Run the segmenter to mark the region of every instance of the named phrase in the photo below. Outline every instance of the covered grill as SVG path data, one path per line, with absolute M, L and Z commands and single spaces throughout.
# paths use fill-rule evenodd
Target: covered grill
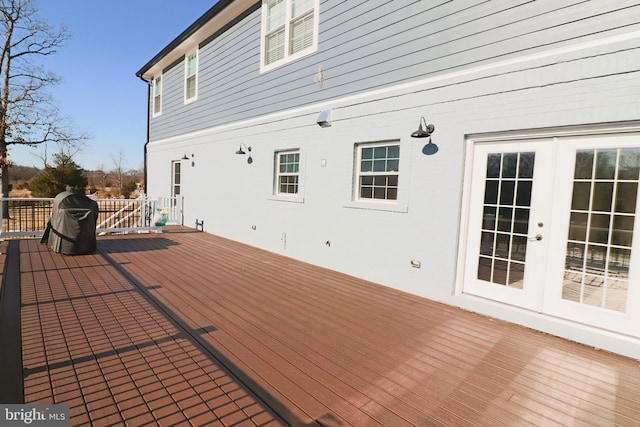
M 83 194 L 79 194 L 68 188 L 67 191 L 60 193 L 54 198 L 52 214 L 40 243 L 47 244 L 55 252 L 70 255 L 89 254 L 96 251 L 96 224 L 99 210 L 96 202 Z

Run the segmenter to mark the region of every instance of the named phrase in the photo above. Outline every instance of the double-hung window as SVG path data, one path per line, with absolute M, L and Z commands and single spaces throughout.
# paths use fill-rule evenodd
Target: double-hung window
M 356 144 L 356 181 L 354 186 L 355 200 L 368 201 L 397 201 L 398 197 L 399 166 L 400 156 L 400 146 L 399 142 L 384 142 L 378 143 Z
M 158 76 L 153 79 L 152 89 L 153 91 L 153 116 L 161 114 L 162 108 L 162 76 Z
M 298 195 L 299 189 L 299 178 L 300 152 L 297 150 L 292 150 L 288 151 L 284 151 L 276 152 L 275 167 L 276 174 L 275 185 L 275 195 L 294 196 Z
M 189 102 L 195 100 L 197 96 L 197 85 L 198 63 L 198 51 L 196 50 L 187 54 L 185 58 L 185 102 Z
M 317 50 L 319 0 L 263 0 L 262 39 L 262 56 L 261 66 L 264 71 Z

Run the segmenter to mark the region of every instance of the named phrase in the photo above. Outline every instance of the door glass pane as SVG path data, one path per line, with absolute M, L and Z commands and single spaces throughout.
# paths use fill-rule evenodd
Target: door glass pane
M 612 245 L 628 247 L 631 247 L 631 239 L 633 231 L 634 223 L 634 216 L 629 216 L 615 215 L 614 220 L 612 235 Z
M 633 214 L 636 210 L 636 196 L 638 188 L 638 184 L 636 179 L 636 182 L 619 182 L 617 186 L 615 208 L 616 212 L 627 213 Z
M 483 230 L 494 230 L 496 223 L 496 207 L 486 206 L 484 208 L 482 227 Z
M 614 182 L 596 182 L 594 185 L 593 203 L 592 210 L 597 211 L 610 212 L 612 204 L 613 190 Z
M 523 282 L 524 276 L 524 263 L 511 262 L 509 265 L 509 281 L 508 285 L 512 288 L 522 289 L 524 281 Z
M 530 181 L 522 181 L 522 180 L 518 182 L 516 200 L 516 205 L 521 206 L 530 206 L 531 202 L 531 198 L 532 182 Z
M 497 178 L 500 176 L 501 160 L 502 157 L 501 154 L 489 154 L 487 158 L 487 169 L 486 178 Z
M 572 205 L 571 209 L 574 211 L 579 210 L 589 210 L 589 203 L 591 195 L 591 182 L 575 181 L 574 183 L 573 190 Z
M 638 182 L 640 175 L 640 149 L 599 149 L 594 150 L 581 150 L 576 153 L 574 178 L 567 249 L 566 256 L 562 298 L 577 303 L 622 312 L 626 311 L 629 283 L 630 258 L 637 200 Z
M 485 255 L 492 256 L 494 249 L 494 241 L 495 233 L 489 232 L 482 232 L 481 237 L 480 255 Z
M 518 157 L 518 153 L 504 153 L 503 156 L 502 174 L 502 178 L 515 178 L 516 176 L 517 165 Z
M 585 259 L 584 255 L 585 253 L 585 245 L 583 244 L 570 242 L 567 246 L 567 255 L 565 259 L 565 269 L 575 271 L 582 271 L 584 267 Z
M 618 180 L 628 180 L 637 181 L 639 178 L 639 171 L 637 166 L 640 162 L 640 149 L 636 148 L 629 149 L 620 149 L 620 156 L 618 174 Z
M 512 247 L 511 256 L 513 260 L 525 262 L 525 257 L 527 241 L 527 236 L 520 236 L 514 235 L 512 239 Z
M 485 205 L 489 204 L 492 205 L 497 204 L 498 197 L 499 181 L 495 180 L 487 180 L 485 186 L 485 190 L 484 201 Z
M 585 179 L 592 179 L 593 170 L 594 150 L 581 150 L 576 153 L 575 172 L 574 177 L 576 180 Z
M 497 228 L 499 231 L 510 232 L 512 229 L 513 218 L 512 220 L 513 208 L 504 207 L 500 207 L 499 209 L 498 226 Z
M 492 258 L 488 257 L 480 257 L 478 265 L 478 273 L 477 275 L 478 279 L 489 282 L 491 281 L 492 263 Z
M 588 217 L 587 213 L 572 212 L 570 217 L 569 234 L 569 241 L 578 241 L 582 242 L 586 241 L 587 223 Z
M 595 176 L 596 180 L 607 179 L 612 179 L 615 177 L 616 159 L 616 154 L 617 150 L 613 149 L 614 150 L 595 150 L 596 166 L 595 172 Z
M 518 176 L 521 178 L 529 178 L 529 179 L 533 178 L 534 160 L 535 158 L 534 153 L 520 153 L 520 163 L 518 171 Z
M 609 225 L 611 216 L 603 214 L 591 214 L 590 219 L 589 236 L 588 241 L 594 243 L 607 244 L 608 242 L 610 227 Z
M 503 180 L 502 182 L 500 196 L 500 205 L 509 205 L 509 206 L 513 205 L 514 200 L 515 188 L 515 180 Z
M 514 211 L 515 212 L 513 228 L 513 232 L 519 234 L 526 235 L 528 231 L 529 215 L 530 209 L 519 208 Z
M 531 152 L 493 153 L 487 155 L 487 160 L 482 227 L 477 278 L 492 283 L 517 289 L 522 289 L 524 275 L 532 189 L 535 153 Z

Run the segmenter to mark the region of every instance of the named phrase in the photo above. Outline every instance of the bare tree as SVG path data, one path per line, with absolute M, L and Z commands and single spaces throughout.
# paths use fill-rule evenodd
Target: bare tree
M 125 156 L 124 151 L 122 147 L 120 147 L 117 153 L 112 155 L 112 160 L 114 164 L 114 168 L 113 172 L 115 175 L 118 185 L 118 190 L 117 194 L 118 196 L 122 195 L 123 180 L 124 168 Z
M 37 6 L 30 0 L 0 0 L 0 19 L 3 26 L 3 43 L 0 55 L 0 167 L 2 182 L 2 194 L 7 195 L 9 189 L 7 148 L 12 144 L 35 145 L 50 142 L 71 147 L 87 139 L 87 135 L 78 135 L 67 125 L 46 89 L 59 81 L 58 76 L 45 70 L 42 66 L 43 59 L 55 53 L 69 37 L 66 28 L 55 29 L 37 17 Z

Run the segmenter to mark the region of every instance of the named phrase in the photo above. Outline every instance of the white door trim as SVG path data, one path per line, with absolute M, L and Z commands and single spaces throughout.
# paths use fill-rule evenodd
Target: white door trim
M 478 143 L 494 143 L 553 138 L 561 139 L 594 136 L 619 135 L 627 133 L 640 133 L 640 121 L 615 124 L 590 125 L 548 129 L 516 131 L 491 134 L 473 135 L 468 136 L 465 142 L 465 164 L 462 196 L 461 200 L 460 233 L 458 252 L 457 273 L 455 285 L 455 295 L 463 296 L 465 278 L 465 271 L 468 264 L 467 255 L 467 247 L 469 243 L 469 237 L 471 220 L 470 215 L 473 198 L 471 191 L 473 179 L 472 168 L 474 161 L 474 149 Z M 550 317 L 555 317 L 558 312 L 557 302 L 549 302 L 554 297 L 547 292 L 543 295 L 542 306 Z M 554 226 L 553 230 L 547 230 L 546 233 L 565 233 L 557 225 L 563 222 L 555 217 L 552 222 Z M 635 312 L 620 315 L 634 322 L 640 321 L 640 313 Z M 617 329 L 618 333 L 628 334 L 638 337 L 640 333 L 631 327 L 628 331 Z M 640 291 L 636 286 L 629 295 L 629 299 L 640 299 Z M 633 255 L 634 259 L 640 255 L 640 250 L 636 250 Z M 464 298 L 478 298 L 472 295 L 464 294 Z M 612 330 L 606 323 L 601 326 L 605 329 Z M 637 233 L 634 237 L 634 243 L 640 239 Z M 558 269 L 558 263 L 548 267 Z M 580 323 L 579 319 L 569 323 Z M 640 247 L 637 243 L 634 248 Z M 516 310 L 522 310 L 519 306 Z M 562 193 L 556 196 L 561 197 Z M 563 212 L 561 216 L 567 214 Z M 508 306 L 504 306 L 508 311 Z M 612 317 L 616 316 L 615 312 Z

